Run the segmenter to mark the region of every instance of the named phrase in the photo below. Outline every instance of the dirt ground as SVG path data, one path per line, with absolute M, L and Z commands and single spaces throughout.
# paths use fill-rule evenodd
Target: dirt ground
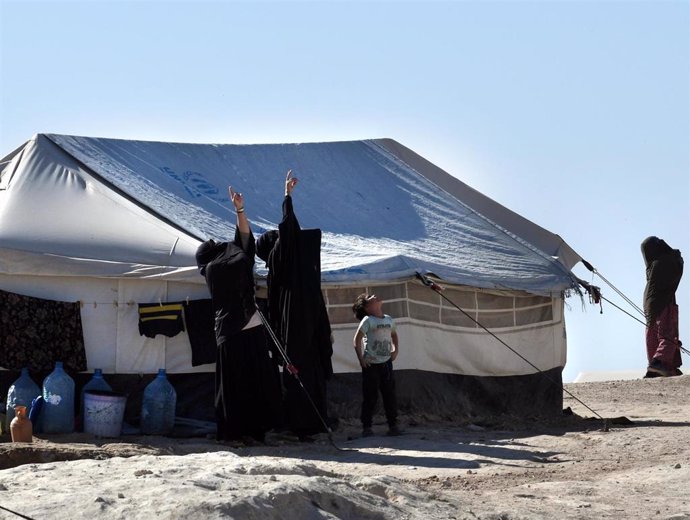
M 427 417 L 406 418 L 402 437 L 386 437 L 384 424 L 376 425 L 377 436 L 359 439 L 359 424 L 346 422 L 333 434 L 334 448 L 324 434 L 314 443 L 298 443 L 288 437 L 269 435 L 267 446 L 231 446 L 203 438 L 125 437 L 115 440 L 97 439 L 87 434 L 35 437 L 33 444 L 10 443 L 5 436 L 0 444 L 0 519 L 33 518 L 118 518 L 357 519 L 419 518 L 434 519 L 630 518 L 635 519 L 690 519 L 690 375 L 672 378 L 568 384 L 563 405 L 574 413 L 550 420 L 505 417 L 468 424 L 441 423 Z

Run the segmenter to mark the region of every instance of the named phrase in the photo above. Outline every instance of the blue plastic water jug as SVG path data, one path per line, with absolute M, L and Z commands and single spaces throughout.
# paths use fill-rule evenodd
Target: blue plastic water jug
M 43 397 L 44 401 L 40 419 L 41 428 L 44 433 L 70 433 L 74 431 L 75 401 L 75 384 L 73 379 L 64 371 L 62 362 L 58 361 L 53 372 L 47 376 L 43 382 Z
M 42 395 L 38 395 L 32 402 L 30 411 L 29 418 L 32 423 L 33 427 L 33 432 L 36 433 L 42 432 L 40 421 L 40 414 L 42 410 L 44 401 Z
M 27 410 L 27 417 L 29 416 L 32 402 L 35 398 L 41 394 L 41 390 L 37 384 L 31 379 L 27 368 L 22 368 L 21 373 L 19 378 L 13 382 L 8 391 L 6 403 L 6 431 L 9 431 L 10 423 L 15 416 L 15 406 L 26 406 Z
M 81 391 L 80 398 L 80 414 L 84 417 L 84 395 L 86 391 L 94 390 L 98 390 L 112 392 L 112 388 L 105 380 L 102 373 L 102 369 L 96 368 L 91 379 L 85 384 Z
M 176 393 L 174 388 L 167 379 L 165 369 L 159 369 L 157 376 L 152 382 L 147 385 L 144 391 L 141 413 L 141 431 L 145 434 L 153 434 L 164 435 L 168 434 L 172 431 L 175 420 L 176 398 Z

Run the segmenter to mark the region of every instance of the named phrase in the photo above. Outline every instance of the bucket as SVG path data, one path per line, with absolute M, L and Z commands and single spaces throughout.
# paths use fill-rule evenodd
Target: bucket
M 121 433 L 124 416 L 126 401 L 126 396 L 119 393 L 101 390 L 92 390 L 84 392 L 84 432 L 103 437 L 119 437 Z

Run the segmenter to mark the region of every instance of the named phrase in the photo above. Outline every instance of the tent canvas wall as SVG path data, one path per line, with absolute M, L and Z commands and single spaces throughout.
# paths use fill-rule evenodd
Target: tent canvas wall
M 398 322 L 403 347 L 397 366 L 402 406 L 434 406 L 451 414 L 485 402 L 500 410 L 519 402 L 536 410 L 544 405 L 534 395 L 542 395 L 550 410 L 561 407 L 560 371 L 567 361 L 563 297 L 577 282 L 570 269 L 581 258 L 560 238 L 477 192 L 395 141 L 387 139 L 323 143 L 255 145 L 218 145 L 153 142 L 39 134 L 3 159 L 0 174 L 0 290 L 59 301 L 80 301 L 88 366 L 112 375 L 153 374 L 160 366 L 191 381 L 209 380 L 214 365 L 191 367 L 191 351 L 187 334 L 150 339 L 138 334 L 138 304 L 208 298 L 208 292 L 194 262 L 195 248 L 204 238 L 226 239 L 234 233 L 234 217 L 225 188 L 230 184 L 244 194 L 254 234 L 278 227 L 285 171 L 291 167 L 301 181 L 293 197 L 301 226 L 322 228 L 322 281 L 334 332 L 334 366 L 337 376 L 332 384 L 332 404 L 340 413 L 349 414 L 358 402 L 358 368 L 350 342 L 356 326 L 349 308 L 357 293 L 372 289 L 387 300 L 386 309 Z M 435 275 L 447 288 L 446 295 L 548 375 L 548 380 L 434 293 L 415 280 L 415 272 Z M 264 264 L 257 259 L 257 279 L 265 276 Z

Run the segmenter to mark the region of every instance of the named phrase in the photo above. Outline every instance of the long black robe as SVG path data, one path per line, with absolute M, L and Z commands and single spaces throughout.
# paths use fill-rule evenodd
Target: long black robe
M 656 237 L 649 237 L 642 242 L 641 248 L 646 268 L 646 278 L 647 282 L 644 293 L 644 309 L 648 324 L 653 322 L 669 304 L 675 303 L 675 294 L 681 279 L 683 271 L 683 261 L 680 251 L 672 248 L 663 240 Z
M 216 243 L 209 241 L 200 246 L 197 256 L 197 261 L 210 291 L 215 315 L 215 328 L 217 347 L 215 404 L 216 408 L 217 438 L 221 440 L 231 440 L 249 436 L 262 441 L 264 433 L 280 423 L 280 388 L 269 353 L 265 332 L 261 326 L 244 329 L 256 311 L 253 271 L 255 248 L 254 238 L 250 233 L 243 250 L 240 232 L 236 231 L 235 239 L 231 242 Z
M 331 359 L 332 353 L 331 328 L 320 285 L 320 252 L 321 230 L 302 230 L 294 213 L 291 196 L 286 196 L 283 202 L 283 218 L 279 226 L 279 237 L 268 257 L 268 297 L 269 319 L 274 330 L 285 347 L 288 356 L 298 372 L 299 377 L 309 395 L 307 396 L 297 380 L 288 370 L 283 370 L 283 382 L 285 389 L 285 407 L 288 427 L 298 435 L 310 435 L 325 430 L 322 420 L 327 418 L 327 399 L 326 382 L 333 374 Z M 321 417 L 320 419 L 309 400 L 310 396 Z

